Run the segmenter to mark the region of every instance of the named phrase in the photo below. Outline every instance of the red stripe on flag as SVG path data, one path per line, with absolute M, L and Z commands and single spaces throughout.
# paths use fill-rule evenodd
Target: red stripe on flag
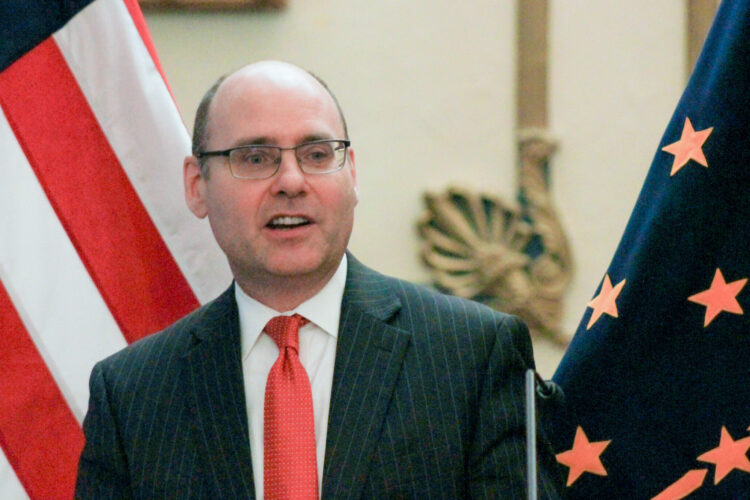
M 14 132 L 50 202 L 79 255 L 128 342 L 132 342 L 167 325 L 196 308 L 199 304 L 126 175 L 54 40 L 49 38 L 0 74 L 0 103 Z
M 39 352 L 27 332 L 4 287 L 0 284 L 0 382 L 0 443 L 10 463 L 29 496 L 33 499 L 71 498 L 74 490 L 78 459 L 84 443 L 82 431 Z

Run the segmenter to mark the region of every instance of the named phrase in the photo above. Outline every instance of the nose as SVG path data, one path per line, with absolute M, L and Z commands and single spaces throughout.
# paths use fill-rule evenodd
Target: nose
M 273 178 L 272 190 L 274 194 L 278 194 L 293 197 L 297 196 L 305 191 L 306 177 L 300 166 L 293 150 L 282 150 L 281 153 L 279 168 Z

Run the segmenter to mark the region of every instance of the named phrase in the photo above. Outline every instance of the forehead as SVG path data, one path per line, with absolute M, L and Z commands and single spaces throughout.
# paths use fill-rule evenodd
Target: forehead
M 258 69 L 246 69 L 232 75 L 225 80 L 216 93 L 209 112 L 209 141 L 213 147 L 230 147 L 248 141 L 265 141 L 284 145 L 313 137 L 320 138 L 343 138 L 343 124 L 334 100 L 325 88 L 309 74 L 297 68 L 272 66 Z

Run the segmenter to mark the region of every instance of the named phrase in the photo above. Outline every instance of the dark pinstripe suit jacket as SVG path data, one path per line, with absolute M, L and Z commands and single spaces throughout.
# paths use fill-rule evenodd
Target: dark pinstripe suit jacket
M 450 297 L 375 273 L 350 256 L 334 373 L 323 482 L 323 499 L 389 498 L 450 499 L 467 498 L 525 498 L 523 372 L 533 364 L 527 328 L 515 318 L 468 301 Z M 231 289 L 157 335 L 152 335 L 97 364 L 91 375 L 89 409 L 84 424 L 86 443 L 80 462 L 76 496 L 80 498 L 255 498 L 241 362 L 237 306 Z M 554 461 L 545 439 L 540 439 L 540 498 L 557 498 L 559 484 Z

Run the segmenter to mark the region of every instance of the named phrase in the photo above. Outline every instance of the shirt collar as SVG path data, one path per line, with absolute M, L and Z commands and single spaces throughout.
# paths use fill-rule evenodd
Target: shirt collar
M 245 359 L 270 319 L 280 314 L 290 314 L 299 313 L 326 333 L 337 339 L 341 307 L 345 285 L 347 270 L 347 258 L 345 253 L 338 268 L 338 269 L 325 286 L 315 295 L 291 311 L 279 312 L 259 302 L 248 295 L 235 283 L 235 297 L 238 307 L 241 338 L 241 344 L 243 359 Z

